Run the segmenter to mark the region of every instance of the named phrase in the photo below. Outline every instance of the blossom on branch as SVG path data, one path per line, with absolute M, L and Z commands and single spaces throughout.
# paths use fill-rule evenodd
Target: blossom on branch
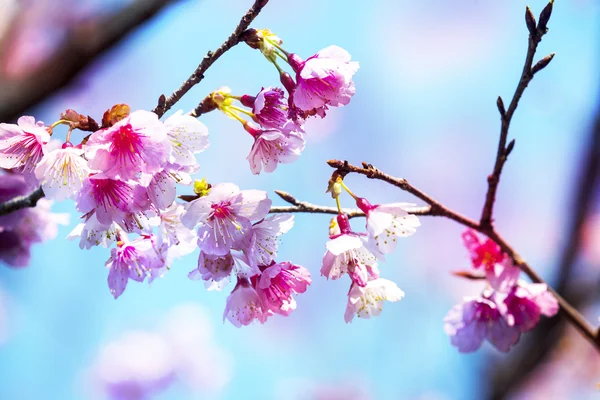
M 33 173 L 37 165 L 44 155 L 46 146 L 51 138 L 42 121 L 35 122 L 34 118 L 30 116 L 22 116 L 18 120 L 16 125 L 12 124 L 0 123 L 0 168 L 11 169 L 15 169 L 24 175 L 28 184 L 32 187 L 37 184 Z
M 73 147 L 68 141 L 59 149 L 54 150 L 46 154 L 37 165 L 35 169 L 35 176 L 40 183 L 46 197 L 59 201 L 67 199 L 77 195 L 83 186 L 83 181 L 91 172 L 86 160 L 82 157 L 84 152 L 81 148 Z
M 393 252 L 397 244 L 397 238 L 410 236 L 416 232 L 416 228 L 420 226 L 420 222 L 417 216 L 409 214 L 406 209 L 415 205 L 408 203 L 397 203 L 377 205 L 370 204 L 366 198 L 356 198 L 356 205 L 366 214 L 366 228 L 372 238 L 377 248 L 380 252 L 385 254 Z
M 154 174 L 164 167 L 170 156 L 170 144 L 168 134 L 169 130 L 158 118 L 156 114 L 139 109 L 110 127 L 96 131 L 90 137 L 85 146 L 85 154 L 92 169 L 102 171 L 106 177 L 123 180 L 138 179 L 140 174 Z
M 308 113 L 314 112 L 324 117 L 327 106 L 339 107 L 347 105 L 355 92 L 355 87 L 352 77 L 359 68 L 358 62 L 350 61 L 351 57 L 347 51 L 333 44 L 305 60 L 294 54 L 287 57 L 296 74 L 297 85 L 293 93 L 293 102 L 296 107 Z
M 404 293 L 394 282 L 381 278 L 377 278 L 368 281 L 364 287 L 352 282 L 348 295 L 348 302 L 344 318 L 347 323 L 351 322 L 354 316 L 367 319 L 373 316 L 378 316 L 382 311 L 384 301 L 396 302 L 400 300 L 404 297 Z

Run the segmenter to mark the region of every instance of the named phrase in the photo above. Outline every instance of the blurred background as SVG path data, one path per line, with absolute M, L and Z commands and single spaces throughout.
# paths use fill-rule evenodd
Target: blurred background
M 309 268 L 314 284 L 298 300 L 298 308 L 289 318 L 277 317 L 239 330 L 221 319 L 228 291 L 209 292 L 185 275 L 196 266 L 197 252 L 178 261 L 164 278 L 151 284 L 132 284 L 116 302 L 107 289 L 106 249 L 79 250 L 77 243 L 64 240 L 78 221 L 72 201 L 55 204 L 54 210 L 71 214 L 71 225 L 60 227 L 57 239 L 34 246 L 29 267 L 20 269 L 0 268 L 0 399 L 104 399 L 125 378 L 152 385 L 152 399 L 470 399 L 493 398 L 538 399 L 599 398 L 600 359 L 593 347 L 555 316 L 524 336 L 508 356 L 486 344 L 476 354 L 460 355 L 443 331 L 442 317 L 464 296 L 479 294 L 483 284 L 455 279 L 448 272 L 471 265 L 460 239 L 461 227 L 445 219 L 424 217 L 417 234 L 400 242 L 397 250 L 381 267 L 382 277 L 396 281 L 407 296 L 399 303 L 387 304 L 379 318 L 343 323 L 348 281 L 327 281 L 318 275 L 330 217 L 319 215 L 297 215 L 295 228 L 283 237 L 279 256 Z M 546 1 L 398 0 L 363 2 L 307 0 L 300 2 L 271 0 L 252 26 L 271 29 L 284 40 L 284 48 L 305 58 L 334 43 L 348 50 L 361 67 L 355 77 L 356 94 L 349 105 L 307 123 L 308 146 L 298 162 L 280 166 L 274 174 L 251 175 L 246 159 L 252 140 L 235 122 L 216 112 L 200 117 L 210 130 L 211 148 L 198 156 L 202 175 L 212 182 L 236 182 L 242 189 L 285 190 L 310 203 L 334 205 L 324 192 L 331 170 L 324 161 L 335 158 L 369 162 L 392 175 L 401 176 L 457 211 L 478 219 L 496 151 L 500 122 L 495 103 L 499 94 L 509 103 L 521 72 L 528 41 L 523 12 L 528 4 L 538 16 Z M 12 122 L 23 113 L 52 124 L 67 107 L 99 119 L 115 103 L 128 103 L 134 109 L 153 109 L 160 94 L 169 94 L 189 76 L 206 53 L 217 48 L 232 31 L 253 1 L 0 0 L 0 121 Z M 495 215 L 498 230 L 539 272 L 597 326 L 600 309 L 600 208 L 598 183 L 600 156 L 599 89 L 600 3 L 590 0 L 558 0 L 537 58 L 556 52 L 553 62 L 532 81 L 519 106 L 509 133 L 517 142 L 502 176 Z M 227 84 L 235 94 L 256 94 L 262 86 L 278 85 L 276 70 L 257 52 L 242 44 L 224 55 L 174 109 L 192 110 L 210 91 Z M 351 189 L 374 202 L 415 201 L 408 194 L 354 175 L 346 180 Z M 147 398 L 137 388 L 131 387 L 127 399 Z M 364 222 L 353 220 L 356 231 Z

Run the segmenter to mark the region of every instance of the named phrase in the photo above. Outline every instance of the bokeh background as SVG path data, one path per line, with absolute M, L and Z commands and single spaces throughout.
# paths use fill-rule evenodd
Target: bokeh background
M 114 375 L 151 379 L 179 363 L 183 372 L 156 389 L 155 399 L 480 399 L 507 395 L 517 399 L 599 398 L 600 357 L 586 341 L 557 322 L 529 334 L 506 356 L 486 344 L 476 354 L 460 355 L 442 330 L 444 314 L 465 295 L 479 294 L 482 284 L 451 277 L 449 271 L 468 267 L 469 261 L 460 239 L 461 228 L 451 221 L 424 217 L 416 235 L 401 241 L 396 252 L 381 266 L 382 277 L 394 280 L 407 294 L 401 302 L 386 305 L 380 318 L 343 323 L 348 281 L 327 281 L 318 275 L 329 223 L 327 215 L 297 215 L 295 228 L 284 237 L 279 256 L 309 268 L 314 283 L 298 300 L 298 308 L 289 318 L 275 317 L 268 322 L 238 329 L 221 321 L 227 292 L 207 292 L 201 283 L 187 280 L 187 273 L 196 266 L 196 253 L 179 260 L 165 277 L 150 285 L 131 282 L 125 294 L 115 302 L 107 289 L 106 249 L 81 250 L 65 238 L 78 221 L 72 201 L 54 205 L 55 211 L 71 213 L 71 226 L 60 227 L 58 239 L 35 246 L 30 265 L 24 269 L 0 268 L 0 399 L 106 399 L 104 381 Z M 346 48 L 361 65 L 355 77 L 357 93 L 348 106 L 332 110 L 325 119 L 307 122 L 308 146 L 298 162 L 280 166 L 274 174 L 252 175 L 245 160 L 252 140 L 235 122 L 216 112 L 200 117 L 210 130 L 211 148 L 199 155 L 200 175 L 212 182 L 234 182 L 244 189 L 284 190 L 313 203 L 334 205 L 324 191 L 331 170 L 324 161 L 335 158 L 369 162 L 392 175 L 402 176 L 452 208 L 477 219 L 495 155 L 500 122 L 495 103 L 498 94 L 509 102 L 519 77 L 528 43 L 523 11 L 528 3 L 537 15 L 546 1 L 396 0 L 366 2 L 339 0 L 271 1 L 252 26 L 269 28 L 283 38 L 286 49 L 306 57 L 333 43 Z M 577 256 L 568 263 L 568 289 L 591 322 L 597 324 L 600 230 L 598 191 L 580 183 L 592 142 L 599 93 L 600 3 L 590 0 L 557 0 L 548 33 L 539 47 L 538 58 L 555 51 L 552 64 L 535 78 L 522 99 L 509 133 L 517 142 L 503 173 L 496 209 L 497 228 L 548 281 L 555 283 L 577 211 L 586 208 L 578 232 Z M 64 87 L 27 111 L 50 124 L 68 107 L 100 119 L 104 110 L 117 103 L 129 103 L 133 109 L 153 109 L 160 94 L 169 94 L 186 79 L 209 49 L 217 49 L 251 4 L 250 0 L 174 1 L 90 63 Z M 117 0 L 0 1 L 0 93 L 29 74 L 62 46 L 74 26 L 109 16 L 136 2 Z M 238 94 L 255 94 L 261 87 L 278 84 L 277 72 L 255 51 L 242 44 L 221 57 L 204 78 L 175 108 L 190 111 L 209 92 L 225 84 Z M 354 175 L 346 181 L 355 192 L 375 202 L 415 201 L 408 194 Z M 516 378 L 504 383 L 501 377 L 524 366 L 519 354 L 536 361 Z M 531 350 L 551 336 L 555 339 L 541 357 Z M 575 199 L 585 187 L 594 194 L 583 208 Z M 362 229 L 362 221 L 354 220 L 353 227 Z

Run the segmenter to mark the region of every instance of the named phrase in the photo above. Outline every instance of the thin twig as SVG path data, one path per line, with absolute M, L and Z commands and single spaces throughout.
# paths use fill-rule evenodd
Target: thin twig
M 200 82 L 204 78 L 204 74 L 214 62 L 230 49 L 235 46 L 240 42 L 240 37 L 248 28 L 252 22 L 258 15 L 262 9 L 268 2 L 268 0 L 256 0 L 252 6 L 242 18 L 233 32 L 225 42 L 214 52 L 209 51 L 195 70 L 185 82 L 166 99 L 163 94 L 159 99 L 158 105 L 153 110 L 160 118 L 189 91 L 193 87 Z M 190 115 L 197 116 L 197 112 L 193 111 Z
M 514 141 L 507 147 L 506 143 L 509 129 L 512 118 L 517 108 L 519 101 L 528 85 L 538 71 L 544 68 L 553 58 L 553 54 L 543 59 L 533 67 L 533 61 L 538 45 L 547 31 L 546 25 L 549 13 L 544 23 L 541 15 L 539 25 L 534 30 L 529 18 L 532 18 L 531 11 L 527 7 L 526 18 L 530 32 L 528 43 L 528 48 L 523 70 L 513 97 L 507 110 L 504 110 L 504 105 L 502 100 L 499 96 L 497 104 L 501 115 L 501 128 L 496 157 L 493 172 L 488 177 L 488 188 L 480 220 L 480 225 L 487 228 L 493 227 L 493 209 L 496 197 L 499 182 L 503 167 L 514 145 Z M 544 9 L 543 13 L 547 11 L 551 14 L 552 8 L 552 2 Z
M 394 177 L 380 171 L 370 164 L 363 163 L 363 167 L 354 166 L 346 161 L 331 160 L 327 163 L 336 169 L 336 173 L 343 177 L 349 173 L 355 173 L 386 182 L 412 194 L 424 201 L 431 206 L 429 216 L 443 216 L 484 234 L 497 243 L 512 259 L 515 265 L 519 266 L 524 273 L 535 283 L 546 283 L 523 259 L 492 227 L 482 225 L 448 208 L 419 189 L 411 185 L 405 179 Z M 553 289 L 547 285 L 555 296 L 560 306 L 560 311 L 567 319 L 574 326 L 600 351 L 600 337 L 596 329 L 573 307 Z
M 96 60 L 102 54 L 125 39 L 127 35 L 159 13 L 166 6 L 171 4 L 174 0 L 136 0 L 116 13 L 110 14 L 91 21 L 85 21 L 70 29 L 65 39 L 48 59 L 39 66 L 22 78 L 14 79 L 0 78 L 0 121 L 7 122 L 15 120 L 27 110 L 71 82 L 79 73 Z
M 571 212 L 570 216 L 566 219 L 568 226 L 562 237 L 566 238 L 566 243 L 559 258 L 556 277 L 554 281 L 554 286 L 557 292 L 563 294 L 570 304 L 579 307 L 593 299 L 599 292 L 598 282 L 590 280 L 588 288 L 582 288 L 582 282 L 574 284 L 571 280 L 572 274 L 581 246 L 586 218 L 593 212 L 598 188 L 600 184 L 600 109 L 597 109 L 594 126 L 590 130 L 589 139 L 582 143 L 582 161 L 578 178 L 573 191 L 572 205 L 568 208 Z M 489 375 L 492 381 L 490 398 L 505 398 L 510 393 L 522 385 L 539 364 L 543 362 L 551 353 L 562 335 L 564 326 L 562 319 L 544 319 L 528 340 L 528 345 L 506 363 L 497 367 L 493 373 Z
M 269 213 L 311 213 L 330 214 L 337 215 L 339 212 L 336 207 L 332 207 L 317 205 L 307 202 L 298 200 L 292 195 L 286 192 L 275 189 L 275 193 L 281 197 L 285 201 L 293 205 L 291 206 L 272 206 Z M 417 215 L 431 215 L 430 213 L 431 207 L 426 206 L 424 207 L 416 207 L 408 208 L 407 210 L 410 214 Z M 366 216 L 363 212 L 357 209 L 342 209 L 343 212 L 347 214 L 349 218 L 362 217 Z
M 6 215 L 24 208 L 35 207 L 37 203 L 44 195 L 42 188 L 40 187 L 28 195 L 20 196 L 14 198 L 10 200 L 0 203 L 0 216 Z
M 328 163 L 331 167 L 336 168 L 338 172 L 342 177 L 349 173 L 357 173 L 366 176 L 371 179 L 376 179 L 384 181 L 412 194 L 422 200 L 430 206 L 430 209 L 426 215 L 433 216 L 442 216 L 453 220 L 463 225 L 476 229 L 480 226 L 477 222 L 456 212 L 450 210 L 428 195 L 410 184 L 406 179 L 394 177 L 378 170 L 370 164 L 363 163 L 363 167 L 354 166 L 345 161 L 333 160 L 329 160 Z

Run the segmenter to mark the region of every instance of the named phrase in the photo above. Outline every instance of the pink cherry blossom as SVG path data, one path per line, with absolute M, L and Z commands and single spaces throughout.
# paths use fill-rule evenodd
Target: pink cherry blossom
M 264 266 L 270 265 L 276 258 L 278 250 L 278 237 L 287 232 L 294 226 L 294 216 L 290 214 L 275 214 L 264 219 L 253 225 L 254 239 L 252 243 L 252 248 L 257 264 Z
M 145 185 L 145 179 L 142 180 L 144 186 L 147 186 L 148 195 L 151 201 L 158 210 L 164 210 L 171 206 L 175 200 L 176 196 L 177 184 L 189 185 L 193 182 L 190 174 L 197 172 L 199 165 L 193 165 L 183 166 L 176 164 L 167 163 L 163 169 L 152 176 L 148 176 L 143 178 L 150 178 L 149 182 Z
M 116 300 L 125 290 L 129 279 L 142 282 L 150 272 L 151 268 L 160 268 L 164 265 L 161 259 L 154 249 L 151 237 L 141 237 L 133 241 L 129 242 L 125 235 L 121 233 L 116 247 L 111 250 L 111 255 L 106 263 L 106 267 L 110 270 L 108 277 L 108 285 L 111 293 Z
M 506 308 L 505 313 L 508 324 L 517 328 L 521 332 L 525 332 L 534 328 L 540 320 L 541 314 L 550 317 L 555 315 L 558 311 L 559 307 L 558 302 L 551 292 L 549 292 L 546 284 L 529 284 L 520 280 L 518 284 L 513 288 L 511 292 L 507 294 L 503 301 Z
M 141 230 L 146 230 L 147 219 L 142 212 L 150 208 L 150 202 L 145 188 L 133 183 L 127 183 L 119 180 L 108 178 L 100 173 L 86 178 L 83 182 L 83 186 L 77 197 L 77 210 L 85 214 L 95 213 L 99 222 L 107 226 L 114 222 L 118 224 L 129 232 Z
M 197 119 L 191 116 L 183 114 L 183 111 L 178 111 L 165 120 L 164 124 L 168 130 L 167 135 L 171 144 L 171 150 L 169 160 L 170 163 L 185 166 L 196 164 L 195 154 L 202 152 L 209 147 L 208 131 L 207 127 Z
M 464 302 L 453 307 L 444 319 L 444 330 L 450 336 L 452 345 L 456 346 L 460 352 L 466 353 L 475 351 L 480 348 L 484 340 L 488 340 L 494 347 L 503 352 L 507 352 L 519 341 L 521 332 L 518 328 L 509 325 L 496 301 L 492 292 L 485 292 L 482 297 L 472 298 L 465 298 Z
M 0 123 L 0 168 L 11 169 L 19 169 L 26 177 L 29 184 L 36 183 L 33 174 L 35 168 L 44 155 L 44 147 L 50 141 L 50 136 L 42 122 L 36 123 L 34 118 L 29 116 L 22 116 L 18 120 L 16 125 L 12 124 Z
M 243 325 L 248 325 L 257 319 L 264 323 L 264 315 L 265 311 L 257 293 L 247 278 L 238 278 L 237 284 L 227 299 L 226 305 L 223 316 L 223 320 L 227 319 L 235 326 L 239 328 Z
M 359 63 L 350 61 L 350 54 L 345 50 L 337 46 L 329 46 L 303 62 L 296 54 L 289 57 L 290 63 L 296 73 L 297 86 L 293 94 L 293 101 L 296 107 L 305 111 L 318 110 L 328 106 L 340 106 L 347 105 L 355 92 L 355 87 L 352 77 L 359 68 Z
M 265 309 L 278 314 L 286 316 L 290 314 L 296 307 L 296 302 L 292 294 L 304 293 L 311 282 L 310 273 L 306 268 L 287 262 L 282 262 L 270 266 L 264 269 L 257 282 L 256 289 Z
M 366 227 L 376 246 L 380 252 L 385 254 L 390 253 L 394 250 L 397 244 L 397 238 L 410 236 L 416 232 L 416 228 L 420 226 L 419 219 L 414 215 L 409 214 L 406 209 L 415 205 L 408 203 L 397 203 L 377 205 L 371 205 L 365 198 L 358 198 L 356 201 L 357 206 L 366 214 Z
M 122 180 L 137 179 L 140 173 L 152 174 L 161 170 L 169 159 L 171 148 L 168 136 L 168 129 L 158 118 L 156 114 L 142 110 L 134 112 L 111 127 L 94 132 L 90 137 L 85 146 L 85 153 L 91 168 L 102 171 L 107 177 L 118 178 Z
M 394 282 L 381 278 L 369 280 L 364 287 L 353 282 L 348 293 L 348 302 L 344 318 L 347 324 L 353 320 L 354 315 L 360 318 L 364 318 L 368 319 L 372 316 L 379 316 L 382 310 L 384 301 L 395 302 L 401 300 L 404 296 L 404 292 L 398 288 Z
M 82 157 L 84 150 L 71 146 L 67 146 L 62 148 L 54 150 L 44 155 L 35 170 L 35 175 L 37 179 L 41 184 L 46 197 L 59 201 L 72 197 L 80 191 L 83 185 L 83 180 L 90 174 L 90 170 L 85 159 Z
M 482 240 L 473 229 L 469 229 L 462 233 L 462 239 L 470 254 L 473 266 L 478 268 L 483 266 L 486 277 L 491 286 L 498 291 L 505 292 L 509 291 L 515 284 L 520 274 L 520 269 L 514 266 L 511 259 L 501 249 L 495 242 L 488 238 Z
M 367 247 L 365 238 L 352 233 L 344 233 L 330 240 L 326 243 L 327 251 L 323 258 L 321 272 L 322 275 L 329 279 L 338 279 L 346 273 L 348 273 L 353 281 L 359 285 L 364 287 L 369 279 L 378 277 L 379 273 L 377 262 L 377 258 Z
M 228 183 L 220 183 L 211 188 L 208 195 L 188 203 L 186 212 L 182 217 L 182 223 L 191 230 L 200 223 L 198 231 L 199 240 L 198 245 L 206 254 L 225 255 L 232 249 L 239 250 L 249 250 L 253 236 L 251 220 L 259 220 L 265 217 L 269 211 L 272 202 L 264 191 L 252 190 L 241 191 L 236 185 Z
M 233 255 L 229 253 L 223 256 L 218 256 L 210 254 L 207 254 L 201 251 L 199 256 L 197 269 L 192 270 L 187 276 L 192 280 L 198 280 L 200 279 L 205 281 L 205 287 L 209 290 L 221 290 L 229 283 L 229 279 L 234 267 L 235 263 Z
M 293 132 L 285 133 L 277 129 L 262 130 L 252 126 L 247 122 L 245 125 L 246 130 L 252 134 L 254 138 L 254 143 L 247 158 L 251 170 L 255 175 L 259 174 L 263 168 L 265 172 L 269 173 L 274 171 L 279 163 L 292 163 L 298 159 L 305 147 L 305 141 L 301 133 Z
M 108 226 L 99 222 L 95 213 L 86 216 L 85 222 L 78 224 L 67 237 L 68 240 L 72 240 L 79 239 L 79 245 L 80 249 L 89 249 L 95 246 L 101 246 L 107 248 L 111 246 L 117 239 L 117 232 L 121 229 L 114 222 L 109 225 Z
M 261 90 L 253 99 L 252 106 L 255 117 L 262 127 L 266 129 L 274 129 L 285 133 L 296 132 L 303 132 L 302 126 L 293 121 L 289 117 L 289 109 L 284 92 L 281 88 L 276 88 L 268 87 Z

